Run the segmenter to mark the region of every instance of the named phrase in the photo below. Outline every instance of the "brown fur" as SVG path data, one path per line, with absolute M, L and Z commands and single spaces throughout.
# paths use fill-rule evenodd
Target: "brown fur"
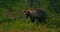
M 43 22 L 45 22 L 45 19 L 48 18 L 44 16 L 47 16 L 45 12 L 46 11 L 44 11 L 41 9 L 26 9 L 28 10 L 24 10 L 24 15 L 25 13 L 26 17 L 30 17 L 30 18 L 32 21 L 33 23 L 35 19 L 38 19 L 40 23 Z

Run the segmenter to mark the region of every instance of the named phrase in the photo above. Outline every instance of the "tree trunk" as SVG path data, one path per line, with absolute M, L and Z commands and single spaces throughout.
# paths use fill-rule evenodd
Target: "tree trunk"
M 51 0 L 51 2 L 52 6 L 58 15 L 60 16 L 60 12 L 58 8 L 56 6 L 54 2 L 54 0 Z
M 40 6 L 40 0 L 30 0 L 30 9 L 33 5 L 33 1 L 35 1 L 36 5 L 36 8 L 39 8 Z
M 40 8 L 40 0 L 35 0 L 36 4 L 36 7 L 39 8 Z
M 33 4 L 33 0 L 30 0 L 30 8 L 32 8 Z

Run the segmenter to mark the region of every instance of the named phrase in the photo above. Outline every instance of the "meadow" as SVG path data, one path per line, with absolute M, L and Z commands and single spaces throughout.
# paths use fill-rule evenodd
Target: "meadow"
M 8 0 L 4 1 L 6 0 L 1 0 L 0 3 L 1 4 L 0 7 L 0 32 L 60 32 L 60 16 L 58 16 L 55 12 L 55 11 L 52 6 L 49 0 L 41 0 L 40 3 L 41 1 L 41 6 L 40 7 L 46 10 L 46 12 L 48 16 L 48 18 L 46 20 L 46 24 L 42 25 L 44 24 L 38 24 L 40 25 L 35 24 L 39 21 L 37 20 L 33 23 L 32 24 L 30 18 L 20 18 L 18 17 L 23 17 L 24 16 L 23 11 L 23 9 L 28 8 L 29 8 L 29 4 L 30 5 L 28 0 L 27 0 L 26 5 L 23 0 Z M 34 2 L 33 8 L 36 8 L 35 4 L 36 5 Z M 12 10 L 10 12 L 8 8 L 11 8 Z M 14 20 L 15 17 L 13 16 L 17 16 L 16 20 Z

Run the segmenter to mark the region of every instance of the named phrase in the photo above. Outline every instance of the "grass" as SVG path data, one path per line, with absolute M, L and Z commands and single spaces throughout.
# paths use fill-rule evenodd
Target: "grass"
M 45 0 L 41 0 L 41 8 L 47 9 L 46 10 L 46 11 L 48 15 L 48 17 L 46 21 L 47 23 L 43 25 L 42 24 L 38 25 L 37 24 L 36 22 L 38 21 L 36 19 L 35 23 L 31 23 L 31 22 L 30 18 L 22 18 L 18 20 L 14 21 L 14 16 L 13 19 L 12 18 L 8 20 L 7 19 L 7 15 L 13 16 L 13 15 L 22 17 L 23 15 L 23 9 L 25 8 L 29 8 L 29 0 L 26 4 L 26 6 L 24 6 L 23 0 L 19 0 L 21 1 L 13 4 L 11 4 L 11 6 L 12 7 L 8 6 L 9 7 L 12 8 L 13 12 L 13 13 L 8 12 L 7 14 L 6 10 L 7 12 L 7 8 L 0 8 L 0 16 L 1 14 L 0 18 L 0 22 L 3 21 L 4 21 L 4 22 L 0 24 L 0 32 L 60 32 L 60 19 L 55 12 L 52 7 L 49 1 Z M 7 3 L 7 5 L 10 5 L 10 4 Z M 12 21 L 9 22 L 9 20 L 12 20 Z M 35 7 L 35 6 L 36 5 L 32 6 Z M 18 18 L 17 16 L 16 20 Z M 10 14 L 9 15 L 9 13 L 10 13 Z

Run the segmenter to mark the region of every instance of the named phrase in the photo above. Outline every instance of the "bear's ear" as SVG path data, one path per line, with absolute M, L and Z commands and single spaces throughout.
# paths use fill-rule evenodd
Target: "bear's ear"
M 23 12 L 26 12 L 27 9 L 23 9 Z

